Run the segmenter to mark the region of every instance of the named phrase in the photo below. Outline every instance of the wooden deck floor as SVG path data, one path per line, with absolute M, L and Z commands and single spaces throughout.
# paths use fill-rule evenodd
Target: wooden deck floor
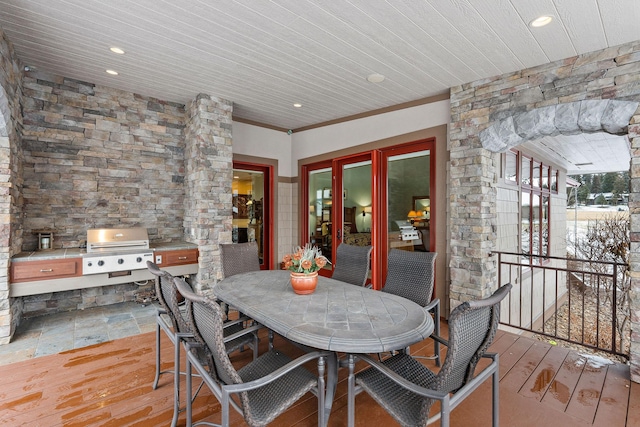
M 154 372 L 155 333 L 148 333 L 53 355 L 0 366 L 0 426 L 169 426 L 172 414 L 172 376 L 164 375 L 157 390 L 151 388 Z M 561 348 L 500 331 L 491 349 L 500 353 L 500 421 L 502 426 L 543 426 L 547 427 L 598 426 L 640 426 L 640 385 L 629 382 L 629 369 L 625 365 L 600 363 Z M 489 426 L 491 421 L 490 402 L 490 383 L 487 382 L 452 413 L 452 426 Z M 315 426 L 317 422 L 315 397 L 308 395 L 274 422 L 273 426 Z M 356 421 L 358 426 L 397 425 L 380 407 L 365 394 L 357 396 Z M 329 426 L 346 426 L 346 372 L 341 372 L 339 385 Z M 219 420 L 219 403 L 205 390 L 196 400 L 195 419 Z M 427 340 L 412 347 L 413 354 L 431 354 L 432 342 Z M 163 361 L 165 369 L 171 366 L 172 348 L 164 335 Z M 246 363 L 251 357 L 250 351 L 234 355 L 234 363 Z M 287 352 L 296 353 L 296 348 L 277 338 L 276 345 Z M 245 425 L 239 414 L 232 413 L 233 425 Z M 179 425 L 184 425 L 184 414 L 180 414 Z M 261 343 L 266 347 L 266 339 Z

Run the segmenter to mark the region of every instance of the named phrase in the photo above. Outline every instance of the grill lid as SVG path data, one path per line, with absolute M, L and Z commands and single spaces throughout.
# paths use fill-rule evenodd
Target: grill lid
M 146 228 L 138 227 L 124 229 L 120 228 L 116 229 L 89 229 L 87 232 L 87 253 L 104 252 L 110 252 L 123 249 L 130 250 L 141 249 L 139 250 L 149 249 L 149 240 Z

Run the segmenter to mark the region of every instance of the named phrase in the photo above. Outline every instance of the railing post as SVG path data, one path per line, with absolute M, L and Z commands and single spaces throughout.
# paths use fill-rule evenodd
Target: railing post
M 613 290 L 612 311 L 613 309 L 612 318 L 612 350 L 614 354 L 616 353 L 617 343 L 616 333 L 617 323 L 617 276 L 618 266 L 617 262 L 613 264 Z

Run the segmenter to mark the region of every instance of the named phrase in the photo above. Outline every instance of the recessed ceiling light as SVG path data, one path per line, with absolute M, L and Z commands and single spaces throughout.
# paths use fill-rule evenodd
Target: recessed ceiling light
M 113 70 L 108 69 L 105 71 L 109 74 L 114 75 L 118 75 L 118 72 Z
M 292 105 L 296 108 L 301 108 L 302 106 L 302 104 L 300 103 L 295 103 Z
M 110 50 L 111 51 L 114 53 L 119 54 L 123 54 L 126 52 L 122 49 L 117 47 L 111 47 Z
M 385 76 L 377 73 L 374 73 L 369 75 L 368 74 L 367 79 L 368 81 L 374 83 L 379 83 L 385 80 Z
M 531 21 L 529 24 L 532 27 L 541 27 L 546 25 L 550 23 L 553 19 L 553 17 L 549 15 L 545 15 L 537 18 Z

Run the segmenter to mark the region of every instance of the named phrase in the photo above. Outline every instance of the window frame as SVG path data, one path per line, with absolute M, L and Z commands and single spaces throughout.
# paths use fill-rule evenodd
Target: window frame
M 502 155 L 501 181 L 510 186 L 517 186 L 519 195 L 518 200 L 519 232 L 518 251 L 523 254 L 523 262 L 532 265 L 547 262 L 544 257 L 550 256 L 551 242 L 551 212 L 552 194 L 558 194 L 557 186 L 559 175 L 558 169 L 532 156 L 515 149 L 511 149 Z M 507 176 L 507 170 L 508 156 L 515 156 L 516 174 L 514 179 Z M 523 235 L 524 205 L 523 201 L 526 196 L 529 208 L 527 208 L 529 228 L 526 236 Z M 528 241 L 528 250 L 525 254 L 525 236 Z

